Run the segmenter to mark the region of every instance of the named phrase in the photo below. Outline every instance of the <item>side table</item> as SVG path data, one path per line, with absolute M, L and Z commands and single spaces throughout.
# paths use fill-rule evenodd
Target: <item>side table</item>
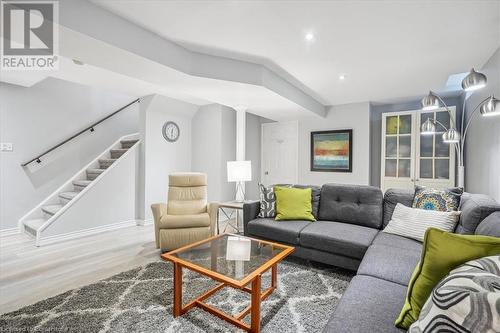
M 229 226 L 236 231 L 237 234 L 241 232 L 239 228 L 240 224 L 240 220 L 242 219 L 243 213 L 243 205 L 254 201 L 228 201 L 226 202 L 219 203 L 219 207 L 217 213 L 217 234 L 221 233 L 220 227 L 220 223 L 219 218 L 221 213 L 226 217 L 228 222 L 222 231 L 224 234 Z M 235 218 L 236 222 L 235 225 L 231 224 L 230 222 L 234 215 L 236 214 Z

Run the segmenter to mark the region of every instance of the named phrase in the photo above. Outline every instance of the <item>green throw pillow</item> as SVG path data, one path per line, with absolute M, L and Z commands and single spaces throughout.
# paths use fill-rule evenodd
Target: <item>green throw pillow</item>
M 431 294 L 433 289 L 450 271 L 463 264 L 471 260 L 493 255 L 500 254 L 500 238 L 486 236 L 454 234 L 430 227 L 425 234 L 420 262 L 417 265 L 409 282 L 405 303 L 401 312 L 395 323 L 396 326 L 403 329 L 408 329 L 412 323 L 418 319 L 421 309 Z
M 311 193 L 311 188 L 302 189 L 298 188 L 294 188 L 275 186 L 274 191 L 276 199 L 276 220 L 303 220 L 316 221 L 312 214 Z

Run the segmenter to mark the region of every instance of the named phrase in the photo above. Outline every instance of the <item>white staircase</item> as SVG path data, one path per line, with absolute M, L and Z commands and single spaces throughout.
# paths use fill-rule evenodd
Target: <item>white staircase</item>
M 139 135 L 136 133 L 121 138 L 114 143 L 100 155 L 77 173 L 69 180 L 53 193 L 19 220 L 20 228 L 29 235 L 36 237 L 36 244 L 38 247 L 43 233 L 48 227 L 57 222 L 58 218 L 65 212 L 70 209 L 73 204 L 86 194 L 89 189 L 103 177 L 105 177 L 107 172 L 114 167 L 115 164 L 120 162 L 127 153 L 139 143 Z

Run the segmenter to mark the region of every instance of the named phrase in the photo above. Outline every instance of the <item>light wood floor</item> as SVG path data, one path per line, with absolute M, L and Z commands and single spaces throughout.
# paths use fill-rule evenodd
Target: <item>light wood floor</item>
M 139 266 L 158 259 L 160 251 L 156 249 L 154 242 L 154 228 L 152 224 L 145 226 L 135 226 L 40 247 L 35 247 L 32 239 L 25 235 L 17 235 L 1 238 L 0 243 L 0 313 L 6 313 L 77 287 L 89 284 L 123 271 Z

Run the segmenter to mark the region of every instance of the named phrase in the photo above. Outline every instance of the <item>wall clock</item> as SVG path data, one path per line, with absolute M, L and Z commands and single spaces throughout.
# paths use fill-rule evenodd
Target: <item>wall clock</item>
M 180 135 L 180 131 L 179 127 L 175 122 L 171 121 L 167 121 L 163 126 L 162 131 L 163 136 L 165 140 L 172 143 L 177 141 Z

